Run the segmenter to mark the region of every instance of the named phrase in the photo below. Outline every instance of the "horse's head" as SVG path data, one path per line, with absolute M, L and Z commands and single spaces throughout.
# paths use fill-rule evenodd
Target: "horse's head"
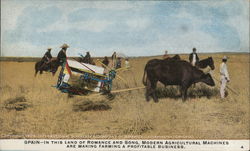
M 209 64 L 208 62 L 209 67 L 213 70 L 215 69 L 214 62 L 212 57 L 210 57 L 208 58 Z
M 173 57 L 171 57 L 175 60 L 181 60 L 180 56 L 178 54 Z

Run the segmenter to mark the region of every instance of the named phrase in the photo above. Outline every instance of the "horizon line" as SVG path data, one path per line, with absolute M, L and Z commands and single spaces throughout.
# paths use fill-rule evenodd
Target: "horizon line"
M 243 51 L 239 52 L 201 52 L 197 54 L 226 54 L 224 53 L 233 54 L 244 54 L 249 53 L 250 55 L 250 51 Z M 43 56 L 0 56 L 0 58 L 40 58 Z M 158 54 L 156 55 L 150 55 L 146 56 L 148 55 L 138 56 L 125 56 L 128 57 L 132 57 L 130 58 L 137 57 L 154 57 L 165 55 L 163 54 Z M 189 53 L 167 53 L 170 55 L 175 55 L 177 54 L 182 55 L 191 54 Z M 106 56 L 90 56 L 94 58 L 104 57 Z M 80 56 L 66 56 L 69 57 L 82 57 Z M 57 56 L 53 57 L 53 58 L 57 58 L 55 57 Z

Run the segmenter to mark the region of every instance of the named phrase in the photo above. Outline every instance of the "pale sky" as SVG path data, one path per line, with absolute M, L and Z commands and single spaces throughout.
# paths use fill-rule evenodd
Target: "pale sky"
M 89 50 L 92 56 L 110 56 L 115 51 L 122 52 L 128 56 L 146 56 L 163 54 L 166 49 L 172 54 L 181 53 L 190 53 L 195 46 L 198 52 L 249 52 L 249 0 L 191 1 L 86 1 L 52 0 L 48 1 L 32 0 L 1 0 L 1 56 L 10 56 L 39 57 L 43 55 L 48 47 L 52 47 L 52 55 L 55 57 L 60 50 L 60 46 L 66 42 L 70 47 L 67 52 L 67 56 L 78 56 L 78 52 L 84 54 Z

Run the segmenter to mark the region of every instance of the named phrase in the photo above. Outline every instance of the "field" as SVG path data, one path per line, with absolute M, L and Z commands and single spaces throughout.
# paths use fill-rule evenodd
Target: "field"
M 152 99 L 147 103 L 144 96 L 145 90 L 141 89 L 127 92 L 115 93 L 115 98 L 111 101 L 104 96 L 94 94 L 86 96 L 80 96 L 68 97 L 68 95 L 60 92 L 52 86 L 56 84 L 58 73 L 53 77 L 49 72 L 34 78 L 34 62 L 10 62 L 4 61 L 0 62 L 0 127 L 0 138 L 145 138 L 172 139 L 170 138 L 183 139 L 249 139 L 249 81 L 249 54 L 228 54 L 229 58 L 228 65 L 231 81 L 228 85 L 239 94 L 235 94 L 228 89 L 228 97 L 222 100 L 219 95 L 219 83 L 216 79 L 216 87 L 210 87 L 203 84 L 199 84 L 189 89 L 189 98 L 186 102 L 182 102 L 177 88 L 172 86 L 164 87 L 159 83 L 158 95 L 160 99 L 159 103 L 154 103 Z M 130 60 L 131 70 L 121 72 L 118 74 L 128 81 L 127 85 L 121 81 L 116 79 L 114 83 L 114 90 L 125 88 L 130 88 L 142 86 L 142 79 L 144 67 L 148 60 L 155 57 L 148 58 L 135 58 Z M 110 109 L 106 110 L 94 110 L 84 111 L 76 110 L 77 105 L 89 101 L 98 102 L 102 101 L 110 105 Z M 215 64 L 215 70 L 211 73 L 214 78 L 219 79 L 219 66 L 223 54 L 212 54 Z M 201 55 L 200 58 L 205 59 L 209 55 Z M 187 55 L 182 55 L 181 58 L 187 60 Z

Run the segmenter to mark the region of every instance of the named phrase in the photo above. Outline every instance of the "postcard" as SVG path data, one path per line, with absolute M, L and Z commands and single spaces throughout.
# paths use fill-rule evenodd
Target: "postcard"
M 32 0 L 1 0 L 1 41 L 0 84 L 0 150 L 8 151 L 13 150 L 177 150 L 230 150 L 245 151 L 249 150 L 249 118 L 249 79 L 249 0 L 227 0 L 217 1 L 213 0 L 191 1 L 125 1 L 46 0 L 42 1 Z

